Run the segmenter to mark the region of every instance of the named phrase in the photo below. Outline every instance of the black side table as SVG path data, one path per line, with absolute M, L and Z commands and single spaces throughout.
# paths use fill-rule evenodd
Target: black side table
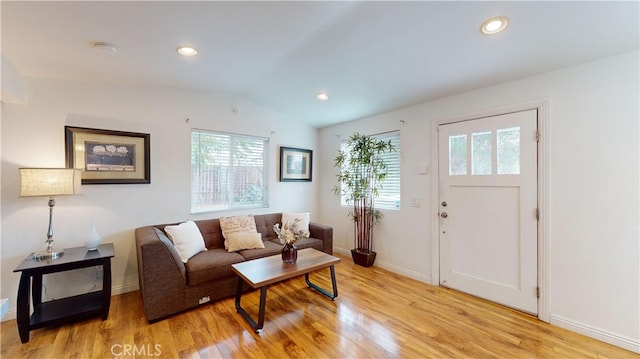
M 64 249 L 64 253 L 60 258 L 37 261 L 32 259 L 32 255 L 28 256 L 13 272 L 21 272 L 17 298 L 17 321 L 20 338 L 23 344 L 29 341 L 29 331 L 50 325 L 60 325 L 100 314 L 103 320 L 107 319 L 110 305 L 111 289 L 111 273 L 110 260 L 114 255 L 114 248 L 112 243 L 100 245 L 96 251 L 88 251 L 86 247 L 80 247 Z M 103 267 L 103 286 L 102 290 L 46 302 L 42 302 L 42 276 L 47 274 L 100 265 Z M 33 312 L 30 316 L 30 290 L 32 292 Z

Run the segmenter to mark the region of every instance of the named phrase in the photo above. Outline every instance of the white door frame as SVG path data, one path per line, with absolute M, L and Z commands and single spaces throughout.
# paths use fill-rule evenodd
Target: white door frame
M 439 207 L 438 203 L 439 193 L 439 176 L 437 175 L 439 166 L 438 129 L 440 125 L 523 111 L 537 109 L 538 117 L 538 130 L 541 134 L 538 144 L 538 207 L 540 211 L 540 216 L 537 227 L 538 231 L 538 257 L 537 261 L 539 294 L 538 303 L 538 318 L 545 322 L 549 322 L 548 300 L 549 296 L 548 290 L 549 286 L 548 279 L 548 232 L 547 219 L 549 215 L 548 198 L 548 145 L 549 131 L 546 125 L 548 104 L 547 98 L 530 102 L 480 111 L 456 116 L 434 119 L 432 123 L 432 162 L 431 166 L 433 175 L 432 182 L 432 260 L 432 284 L 438 287 L 440 282 L 439 231 Z

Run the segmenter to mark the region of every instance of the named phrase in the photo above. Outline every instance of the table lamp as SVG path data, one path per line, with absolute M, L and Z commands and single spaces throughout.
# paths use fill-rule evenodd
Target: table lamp
M 81 174 L 80 170 L 68 168 L 20 168 L 20 174 L 21 178 L 20 183 L 20 197 L 27 197 L 42 196 L 49 197 L 48 205 L 49 207 L 49 223 L 45 250 L 34 253 L 33 258 L 35 260 L 54 259 L 60 257 L 63 253 L 63 249 L 53 249 L 53 242 L 52 215 L 55 204 L 55 197 L 59 196 L 79 194 L 81 183 Z

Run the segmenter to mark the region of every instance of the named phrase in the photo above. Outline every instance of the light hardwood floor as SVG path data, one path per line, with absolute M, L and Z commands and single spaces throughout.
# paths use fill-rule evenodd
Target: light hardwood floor
M 375 267 L 364 268 L 353 265 L 350 258 L 342 257 L 343 261 L 336 266 L 339 296 L 334 302 L 306 287 L 302 276 L 270 287 L 267 296 L 265 325 L 262 333 L 254 334 L 235 309 L 232 297 L 182 313 L 152 324 L 146 323 L 139 291 L 113 296 L 108 320 L 92 319 L 69 325 L 32 331 L 29 343 L 20 344 L 15 319 L 1 324 L 1 358 L 102 358 L 117 357 L 215 358 L 540 358 L 639 358 L 639 355 L 544 323 L 531 316 L 444 288 L 431 286 Z M 243 307 L 255 317 L 258 309 L 259 290 L 243 295 Z M 312 280 L 330 289 L 329 271 L 325 270 L 312 274 Z

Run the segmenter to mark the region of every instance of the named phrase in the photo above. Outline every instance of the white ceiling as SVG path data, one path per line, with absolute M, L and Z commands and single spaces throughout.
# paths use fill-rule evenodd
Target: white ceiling
M 453 2 L 338 2 L 151 2 L 12 2 L 2 0 L 1 5 L 1 52 L 25 76 L 112 83 L 164 86 L 209 90 L 246 98 L 316 127 L 322 127 L 481 87 L 525 77 L 638 49 L 640 41 L 639 1 L 617 2 Z M 492 37 L 483 36 L 478 29 L 484 20 L 495 15 L 509 16 L 510 24 L 506 31 Z M 120 51 L 110 56 L 90 48 L 91 41 L 103 41 L 116 44 Z M 200 52 L 195 58 L 184 58 L 176 54 L 176 47 L 185 44 L 196 46 Z M 314 99 L 317 91 L 326 91 L 331 98 L 324 103 Z

